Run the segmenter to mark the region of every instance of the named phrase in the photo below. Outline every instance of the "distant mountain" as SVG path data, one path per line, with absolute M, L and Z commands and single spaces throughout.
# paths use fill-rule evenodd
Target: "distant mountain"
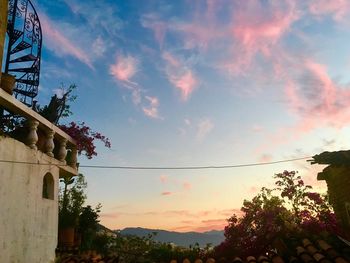
M 137 227 L 139 228 L 126 228 L 119 231 L 123 235 L 133 235 L 141 237 L 146 236 L 155 232 L 157 233 L 153 240 L 161 242 L 169 243 L 173 243 L 179 246 L 187 247 L 196 243 L 198 243 L 200 247 L 204 247 L 206 244 L 210 243 L 215 246 L 221 243 L 224 239 L 224 231 L 218 231 L 214 230 L 202 233 L 196 232 L 187 232 L 183 233 L 163 230 L 147 229 Z

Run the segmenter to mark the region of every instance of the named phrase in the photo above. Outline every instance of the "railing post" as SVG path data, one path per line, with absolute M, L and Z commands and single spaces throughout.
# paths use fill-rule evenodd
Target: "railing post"
M 77 150 L 76 146 L 73 146 L 71 150 L 71 164 L 72 168 L 77 169 Z
M 67 150 L 66 148 L 67 140 L 68 139 L 64 138 L 60 140 L 59 148 L 57 156 L 58 160 L 62 162 L 66 163 L 66 160 L 65 159 L 67 155 Z
M 77 165 L 78 159 L 78 151 L 76 146 L 75 145 L 72 149 L 72 166 L 74 169 L 78 169 Z
M 55 146 L 54 143 L 54 136 L 55 132 L 52 130 L 48 130 L 46 133 L 45 151 L 45 153 L 51 157 L 54 157 L 53 150 Z
M 37 129 L 39 122 L 35 120 L 30 120 L 29 122 L 28 120 L 29 133 L 27 139 L 27 145 L 32 149 L 37 150 L 37 148 L 36 144 L 38 140 Z
M 0 0 L 0 63 L 0 79 L 1 81 L 2 64 L 3 52 L 4 48 L 4 44 L 6 32 L 7 24 L 7 19 L 8 1 L 6 0 Z

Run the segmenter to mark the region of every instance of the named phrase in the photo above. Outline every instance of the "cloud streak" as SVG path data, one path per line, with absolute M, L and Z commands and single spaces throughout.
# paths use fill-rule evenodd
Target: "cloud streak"
M 69 39 L 54 25 L 56 25 L 46 14 L 42 13 L 40 15 L 40 20 L 42 28 L 46 43 L 45 47 L 53 51 L 56 55 L 61 56 L 72 56 L 80 61 L 85 64 L 92 69 L 94 69 L 90 58 L 87 54 L 74 43 Z
M 158 119 L 162 118 L 159 116 L 158 109 L 159 105 L 159 101 L 157 97 L 145 96 L 145 97 L 149 102 L 149 106 L 147 107 L 143 107 L 143 111 L 145 115 L 151 118 Z

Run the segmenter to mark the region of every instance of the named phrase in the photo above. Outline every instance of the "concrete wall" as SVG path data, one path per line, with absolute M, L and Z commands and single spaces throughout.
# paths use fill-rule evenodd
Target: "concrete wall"
M 326 180 L 330 199 L 330 202 L 332 205 L 336 214 L 338 222 L 340 223 L 342 227 L 345 231 L 346 234 L 347 232 L 350 239 L 350 224 L 349 211 L 347 211 L 347 205 L 350 204 L 350 171 L 349 166 L 330 166 L 326 168 L 328 171 Z
M 54 261 L 55 254 L 54 254 L 57 243 L 58 211 L 58 191 L 59 169 L 53 165 L 35 165 L 6 163 L 0 162 L 0 262 L 23 263 L 46 263 Z M 38 151 L 33 150 L 22 143 L 13 139 L 0 136 L 0 160 L 9 160 L 50 164 L 51 157 Z M 48 172 L 52 174 L 54 180 L 53 195 L 53 200 L 42 198 L 43 178 Z

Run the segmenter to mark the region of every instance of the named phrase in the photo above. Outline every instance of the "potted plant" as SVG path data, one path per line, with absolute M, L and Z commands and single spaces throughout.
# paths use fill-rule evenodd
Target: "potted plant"
M 1 78 L 1 88 L 4 90 L 8 93 L 12 95 L 16 80 L 14 76 L 11 75 L 6 73 L 2 73 Z

